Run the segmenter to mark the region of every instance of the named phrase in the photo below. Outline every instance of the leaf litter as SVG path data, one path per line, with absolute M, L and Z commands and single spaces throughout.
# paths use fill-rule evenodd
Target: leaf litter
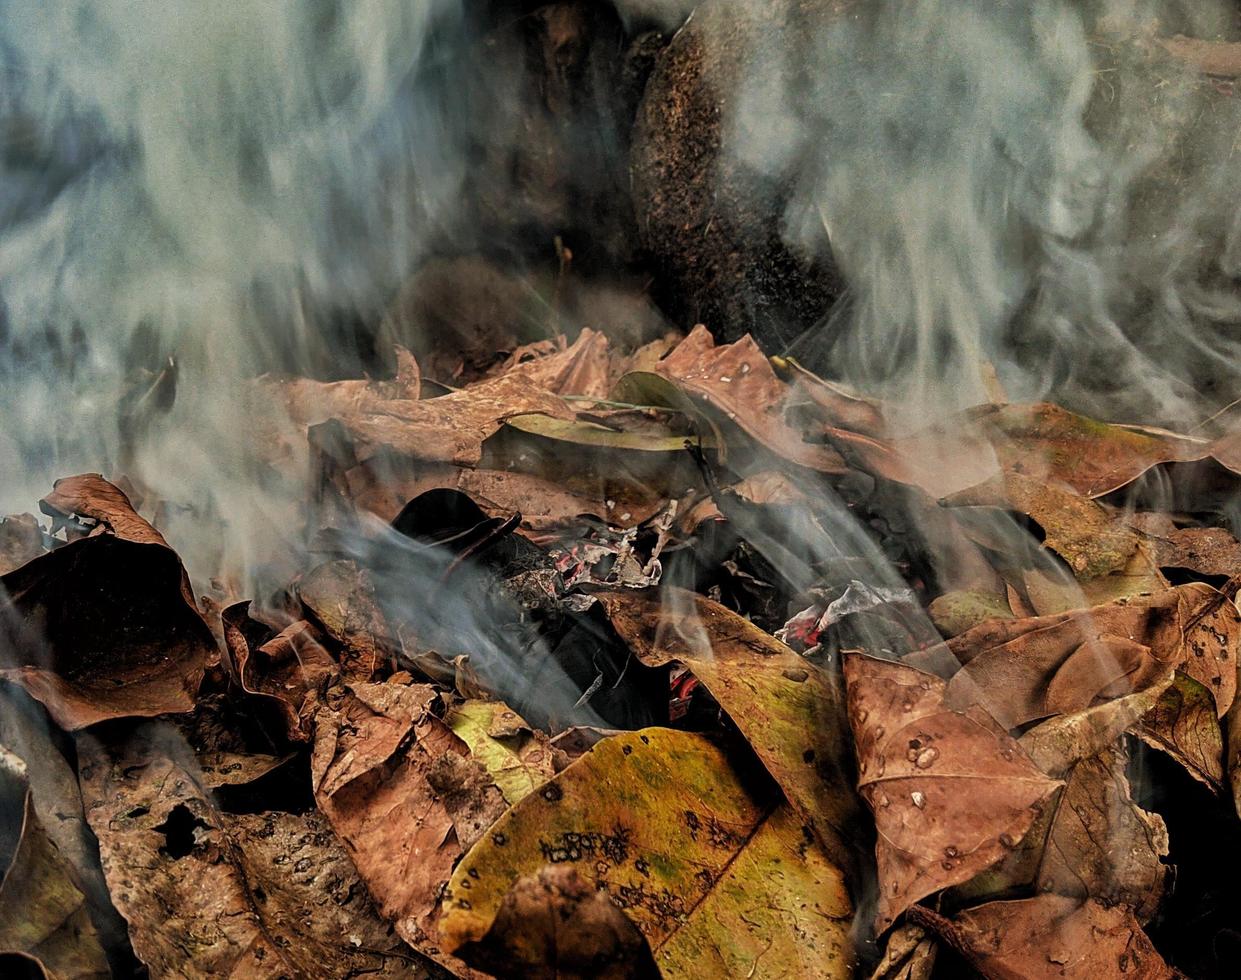
M 309 457 L 308 544 L 300 566 L 244 599 L 202 601 L 139 487 L 92 473 L 61 480 L 31 515 L 0 520 L 4 644 L 0 776 L 13 819 L 0 836 L 0 958 L 15 969 L 42 976 L 761 977 L 1151 977 L 1236 975 L 1235 923 L 1218 897 L 1187 919 L 1182 876 L 1215 896 L 1241 897 L 1222 852 L 1241 845 L 1241 709 L 1237 698 L 1241 553 L 1225 503 L 1239 476 L 1234 441 L 1096 421 L 1051 404 L 985 406 L 894 436 L 883 404 L 816 377 L 792 359 L 768 359 L 750 338 L 719 345 L 703 327 L 630 352 L 594 330 L 528 345 L 450 388 L 426 379 L 412 354 L 398 349 L 394 381 L 263 378 L 243 397 L 280 404 L 293 428 L 253 433 L 275 471 Z M 1196 813 L 1211 814 L 1212 843 L 1194 839 Z

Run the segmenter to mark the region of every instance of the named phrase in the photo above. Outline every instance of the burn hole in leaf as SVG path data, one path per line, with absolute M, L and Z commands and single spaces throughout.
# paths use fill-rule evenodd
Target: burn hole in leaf
M 165 836 L 165 844 L 160 848 L 160 852 L 176 860 L 189 855 L 196 845 L 195 831 L 199 829 L 207 830 L 212 829 L 203 820 L 195 815 L 183 804 L 178 804 L 169 814 L 168 818 L 154 829 Z

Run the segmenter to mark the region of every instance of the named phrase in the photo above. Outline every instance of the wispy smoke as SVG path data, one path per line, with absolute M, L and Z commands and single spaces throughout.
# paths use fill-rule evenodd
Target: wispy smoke
M 749 166 L 793 183 L 783 233 L 798 246 L 832 254 L 848 290 L 811 343 L 830 371 L 872 388 L 881 385 L 920 415 L 927 406 L 950 407 L 987 401 L 986 365 L 994 366 L 1013 400 L 1055 395 L 1098 413 L 1144 421 L 1200 419 L 1236 395 L 1237 227 L 1232 195 L 1241 161 L 1234 145 L 1241 109 L 1206 79 L 1162 54 L 1156 38 L 1182 32 L 1209 38 L 1235 22 L 1235 11 L 1220 3 L 1070 3 L 1063 0 L 879 0 L 821 5 L 811 17 L 791 3 L 791 29 L 759 50 L 768 85 L 745 79 L 732 118 L 730 148 Z
M 317 360 L 348 359 L 340 324 L 377 315 L 455 205 L 462 170 L 438 63 L 460 34 L 461 11 L 455 0 L 358 0 L 349 4 L 276 0 L 227 5 L 180 0 L 0 1 L 0 59 L 5 73 L 0 255 L 5 375 L 0 385 L 2 502 L 11 509 L 28 505 L 56 474 L 118 467 L 178 503 L 213 507 L 243 547 L 257 527 L 290 529 L 290 514 L 266 513 L 240 434 L 252 424 L 237 382 L 266 368 L 307 370 Z M 131 410 L 173 385 L 175 372 L 175 404 L 169 416 Z M 142 454 L 125 459 L 127 428 L 144 427 Z

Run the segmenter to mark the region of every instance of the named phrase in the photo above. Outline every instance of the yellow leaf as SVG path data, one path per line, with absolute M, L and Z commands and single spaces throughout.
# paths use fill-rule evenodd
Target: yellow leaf
M 571 864 L 581 876 L 607 892 L 647 938 L 664 978 L 701 977 L 851 976 L 854 959 L 849 940 L 852 908 L 841 872 L 818 849 L 811 834 L 761 771 L 738 772 L 722 749 L 702 735 L 662 729 L 649 729 L 605 739 L 563 772 L 507 812 L 460 862 L 445 894 L 440 932 L 445 947 L 456 952 L 485 936 L 511 887 L 546 864 Z

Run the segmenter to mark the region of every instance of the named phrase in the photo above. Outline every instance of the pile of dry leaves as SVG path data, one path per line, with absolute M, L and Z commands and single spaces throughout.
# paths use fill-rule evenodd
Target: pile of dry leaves
M 527 348 L 458 390 L 430 383 L 406 354 L 394 382 L 261 381 L 285 406 L 313 450 L 311 559 L 278 594 L 198 602 L 178 555 L 117 485 L 92 474 L 63 479 L 39 505 L 47 521 L 15 516 L 0 524 L 4 645 L 0 715 L 0 946 L 4 976 L 307 977 L 839 977 L 1150 978 L 1236 975 L 1239 959 L 1241 715 L 1237 702 L 1241 545 L 1223 525 L 1241 473 L 1241 445 L 1091 421 L 1050 404 L 985 406 L 898 439 L 886 438 L 885 411 L 743 341 L 718 347 L 702 328 L 621 355 L 598 333 Z M 271 442 L 272 466 L 287 458 L 288 434 Z

